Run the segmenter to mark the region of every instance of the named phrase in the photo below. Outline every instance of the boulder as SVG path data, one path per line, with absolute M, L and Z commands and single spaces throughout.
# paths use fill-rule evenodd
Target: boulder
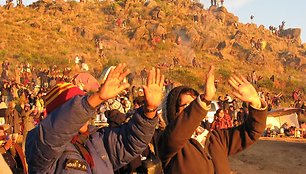
M 152 0 L 148 1 L 146 1 L 144 5 L 145 6 L 150 9 L 156 7 L 154 6 L 158 6 L 157 5 L 156 1 Z
M 216 11 L 217 7 L 215 6 L 210 6 L 208 10 L 213 12 Z
M 217 7 L 217 11 L 221 11 L 225 13 L 228 13 L 227 9 L 223 6 L 222 6 L 218 8 Z
M 280 36 L 282 37 L 286 37 L 292 39 L 298 39 L 296 40 L 300 39 L 301 33 L 301 29 L 299 28 L 290 28 L 285 30 L 284 30 L 280 32 Z
M 215 15 L 217 20 L 222 23 L 226 22 L 225 21 L 226 15 L 227 14 L 221 11 L 218 11 Z
M 300 71 L 306 73 L 306 64 L 302 64 L 299 68 Z
M 39 22 L 35 21 L 33 22 L 31 22 L 30 25 L 31 27 L 41 29 L 41 24 Z
M 225 18 L 227 26 L 231 26 L 234 25 L 234 24 L 239 22 L 239 18 L 238 17 L 233 15 L 234 14 L 228 13 L 226 13 L 226 20 Z
M 167 33 L 167 31 L 162 25 L 158 24 L 154 30 L 154 34 L 158 36 L 166 35 Z
M 134 33 L 133 38 L 133 39 L 138 40 L 145 36 L 146 34 L 147 36 L 148 31 L 144 26 L 140 26 L 142 27 L 137 28 Z
M 224 49 L 225 47 L 226 49 L 226 44 L 227 46 L 226 41 L 222 41 L 224 42 L 220 42 L 217 46 L 218 51 L 220 51 Z
M 204 8 L 204 5 L 198 2 L 195 2 L 190 5 L 190 9 L 194 11 L 201 10 Z
M 166 12 L 163 12 L 160 6 L 157 6 L 153 8 L 149 13 L 149 14 L 151 17 L 151 18 L 155 20 L 160 19 L 164 19 L 166 14 L 164 13 Z

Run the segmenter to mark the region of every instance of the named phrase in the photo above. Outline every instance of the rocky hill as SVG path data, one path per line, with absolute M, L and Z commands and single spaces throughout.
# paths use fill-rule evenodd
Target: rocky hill
M 159 65 L 168 77 L 180 83 L 187 84 L 200 89 L 203 75 L 209 64 L 215 64 L 218 70 L 216 79 L 225 84 L 231 72 L 237 72 L 244 75 L 250 75 L 254 70 L 260 79 L 257 84 L 262 90 L 274 93 L 282 92 L 289 96 L 294 89 L 299 88 L 306 90 L 305 76 L 306 72 L 306 45 L 301 44 L 300 37 L 301 29 L 286 29 L 284 25 L 278 29 L 271 27 L 267 29 L 263 26 L 258 26 L 252 23 L 246 24 L 240 23 L 238 17 L 231 13 L 224 7 L 211 6 L 207 11 L 203 4 L 188 1 L 154 0 L 147 1 L 141 0 L 111 1 L 81 3 L 56 1 L 38 1 L 27 7 L 0 7 L 0 62 L 7 58 L 12 62 L 29 62 L 35 65 L 48 66 L 55 64 L 61 67 L 69 66 L 73 67 L 75 56 L 84 56 L 92 71 L 101 72 L 103 68 L 121 62 L 127 62 L 132 70 L 138 73 L 145 67 Z M 219 86 L 220 92 L 228 92 L 227 87 Z M 274 76 L 274 80 L 270 79 Z

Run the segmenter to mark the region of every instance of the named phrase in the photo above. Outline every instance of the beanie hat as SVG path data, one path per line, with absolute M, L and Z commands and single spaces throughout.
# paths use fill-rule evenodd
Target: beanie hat
M 51 112 L 61 105 L 72 98 L 77 95 L 84 95 L 85 93 L 81 89 L 74 85 L 70 83 L 60 83 L 56 85 L 46 94 L 45 100 L 46 106 L 46 110 L 47 114 Z

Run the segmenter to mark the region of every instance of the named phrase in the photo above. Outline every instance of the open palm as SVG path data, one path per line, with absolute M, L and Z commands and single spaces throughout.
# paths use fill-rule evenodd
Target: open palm
M 153 109 L 157 108 L 160 104 L 162 99 L 162 92 L 164 81 L 164 75 L 161 75 L 160 73 L 160 69 L 158 69 L 152 68 L 149 72 L 148 76 L 147 83 L 146 85 L 143 85 L 146 102 L 148 108 Z
M 131 72 L 128 70 L 124 70 L 126 66 L 125 62 L 124 64 L 120 64 L 110 71 L 109 75 L 108 75 L 106 80 L 99 90 L 99 95 L 101 99 L 106 100 L 115 97 L 121 92 L 125 89 L 129 87 L 129 84 L 127 83 L 122 83 L 123 79 Z
M 236 90 L 232 92 L 234 95 L 241 100 L 246 102 L 250 102 L 252 104 L 257 106 L 259 104 L 260 106 L 260 99 L 256 90 L 253 86 L 253 85 L 248 82 L 247 79 L 241 76 L 238 76 L 234 75 L 230 77 L 229 82 L 231 86 Z

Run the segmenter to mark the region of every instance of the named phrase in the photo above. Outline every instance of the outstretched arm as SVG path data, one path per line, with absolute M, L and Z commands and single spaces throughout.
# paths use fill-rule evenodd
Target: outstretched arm
M 159 140 L 159 153 L 163 162 L 167 164 L 172 157 L 181 149 L 182 149 L 198 126 L 200 125 L 200 123 L 206 115 L 208 111 L 210 106 L 207 106 L 214 96 L 216 90 L 214 84 L 214 68 L 215 67 L 211 66 L 206 78 L 205 93 L 201 95 L 196 99 L 186 108 L 185 108 L 183 112 L 177 116 L 175 120 L 171 121 L 166 127 L 165 131 L 162 134 Z M 203 102 L 201 99 L 199 98 L 203 98 Z
M 71 140 L 73 136 L 77 134 L 82 126 L 95 114 L 95 107 L 99 105 L 102 102 L 119 94 L 123 89 L 127 88 L 130 84 L 121 84 L 121 82 L 129 72 L 129 70 L 124 71 L 126 64 L 119 64 L 116 68 L 111 71 L 104 84 L 101 86 L 99 91 L 90 96 L 76 96 L 71 99 L 51 112 L 36 128 L 29 132 L 26 143 L 26 149 L 27 161 L 29 165 L 29 171 L 37 173 L 52 173 L 52 171 L 47 171 L 54 162 L 60 157 L 66 146 Z
M 153 68 L 149 71 L 147 82 L 147 84 L 145 85 L 143 85 L 146 103 L 146 104 L 144 107 L 144 111 L 147 118 L 152 118 L 156 116 L 157 109 L 161 102 L 163 95 L 162 97 L 163 92 L 162 92 L 164 81 L 164 75 L 161 75 L 160 70 L 161 69 L 157 69 Z
M 267 106 L 265 102 L 260 100 L 258 94 L 255 89 L 244 77 L 232 76 L 229 80 L 229 84 L 234 88 L 233 94 L 238 98 L 243 101 L 250 103 L 248 120 L 247 118 L 246 122 L 236 128 L 225 129 L 217 131 L 212 131 L 212 137 L 215 137 L 217 139 L 210 139 L 213 141 L 220 141 L 224 147 L 227 151 L 229 155 L 235 154 L 251 145 L 260 137 L 266 126 Z M 214 149 L 211 149 L 213 154 Z
M 109 75 L 108 75 L 106 80 L 102 86 L 101 84 L 100 90 L 89 97 L 88 98 L 88 104 L 94 108 L 101 104 L 103 102 L 111 98 L 113 98 L 117 96 L 122 91 L 130 86 L 129 83 L 122 83 L 123 79 L 130 73 L 130 70 L 129 69 L 125 70 L 126 66 L 125 62 L 124 64 L 120 64 L 110 71 Z
M 144 150 L 152 139 L 158 119 L 156 116 L 156 111 L 161 102 L 164 76 L 160 74 L 160 70 L 158 69 L 152 68 L 149 72 L 147 84 L 143 86 L 146 101 L 146 105 L 142 108 L 138 109 L 131 119 L 128 123 L 123 125 L 117 129 L 103 129 L 101 130 L 104 137 L 104 141 L 106 146 L 111 161 L 115 170 L 127 164 Z

